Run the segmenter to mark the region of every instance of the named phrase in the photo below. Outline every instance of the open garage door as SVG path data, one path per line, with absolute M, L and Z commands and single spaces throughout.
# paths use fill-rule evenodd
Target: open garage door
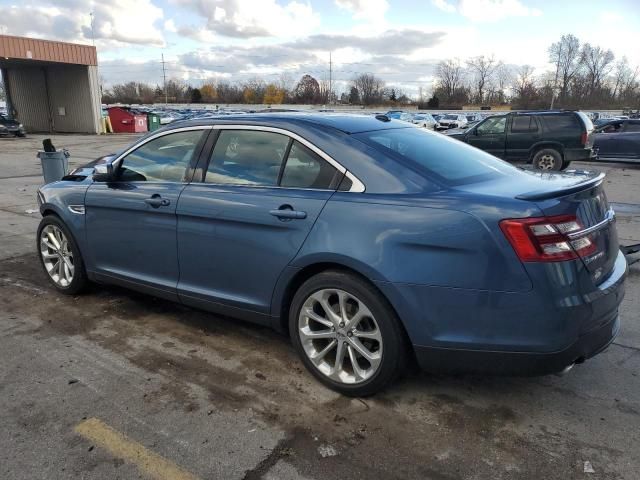
M 25 126 L 27 132 L 86 133 L 99 133 L 101 112 L 97 68 L 97 57 L 95 47 L 58 42 L 0 35 L 0 68 L 5 84 L 8 112 Z

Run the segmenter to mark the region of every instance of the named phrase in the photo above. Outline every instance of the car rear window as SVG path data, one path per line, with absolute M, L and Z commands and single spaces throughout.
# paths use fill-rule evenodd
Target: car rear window
M 495 179 L 499 177 L 513 175 L 517 168 L 493 156 L 459 141 L 440 134 L 430 132 L 416 128 L 402 128 L 371 131 L 352 135 L 353 137 L 392 157 L 408 163 L 423 171 L 435 180 L 448 185 L 460 185 Z
M 542 115 L 543 121 L 546 126 L 547 130 L 551 131 L 566 130 L 578 130 L 582 131 L 582 126 L 575 115 L 571 114 L 568 115 L 564 114 L 562 115 Z

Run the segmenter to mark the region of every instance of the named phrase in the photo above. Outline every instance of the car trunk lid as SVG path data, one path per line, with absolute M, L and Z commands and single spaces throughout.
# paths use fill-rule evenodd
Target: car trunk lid
M 603 187 L 604 174 L 592 174 L 583 176 L 583 181 L 570 184 L 563 188 L 553 188 L 546 191 L 540 191 L 517 195 L 520 199 L 534 201 L 543 213 L 548 216 L 555 216 L 564 215 L 577 218 L 578 227 L 564 233 L 591 275 L 594 282 L 598 284 L 605 280 L 613 269 L 618 254 L 619 246 L 615 224 L 615 214 L 609 205 Z

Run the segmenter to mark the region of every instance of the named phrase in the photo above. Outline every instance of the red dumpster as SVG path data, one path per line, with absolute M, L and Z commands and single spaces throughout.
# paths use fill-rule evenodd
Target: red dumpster
M 122 107 L 113 107 L 108 109 L 109 116 L 113 129 L 114 133 L 134 133 L 147 132 L 147 114 L 139 113 L 128 108 Z

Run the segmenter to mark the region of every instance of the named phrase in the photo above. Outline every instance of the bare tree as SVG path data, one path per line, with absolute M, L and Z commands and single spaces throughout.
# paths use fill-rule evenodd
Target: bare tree
M 471 58 L 466 62 L 469 69 L 473 75 L 474 80 L 474 85 L 476 89 L 478 103 L 482 103 L 484 99 L 485 89 L 492 80 L 495 74 L 502 64 L 502 62 L 495 59 L 494 56 L 489 57 L 481 56 Z
M 534 86 L 534 68 L 529 65 L 523 65 L 517 69 L 517 73 L 514 80 L 513 87 L 514 92 L 518 97 L 522 97 L 526 95 Z
M 555 65 L 554 89 L 559 89 L 559 97 L 561 101 L 565 101 L 571 82 L 579 70 L 582 64 L 581 61 L 580 42 L 578 38 L 570 34 L 561 36 L 560 41 L 552 44 L 548 51 L 549 55 L 549 61 Z
M 438 63 L 436 71 L 436 81 L 439 88 L 446 96 L 448 100 L 456 96 L 457 91 L 461 89 L 463 85 L 464 74 L 463 69 L 458 59 L 449 59 Z
M 584 66 L 588 88 L 588 95 L 592 96 L 595 93 L 602 87 L 604 79 L 610 72 L 613 67 L 614 55 L 611 50 L 605 50 L 598 46 L 592 46 L 588 43 L 584 43 L 581 52 L 581 61 Z
M 353 85 L 358 91 L 361 102 L 366 105 L 369 105 L 382 102 L 384 89 L 384 82 L 380 79 L 369 73 L 363 73 L 355 77 L 352 81 Z

